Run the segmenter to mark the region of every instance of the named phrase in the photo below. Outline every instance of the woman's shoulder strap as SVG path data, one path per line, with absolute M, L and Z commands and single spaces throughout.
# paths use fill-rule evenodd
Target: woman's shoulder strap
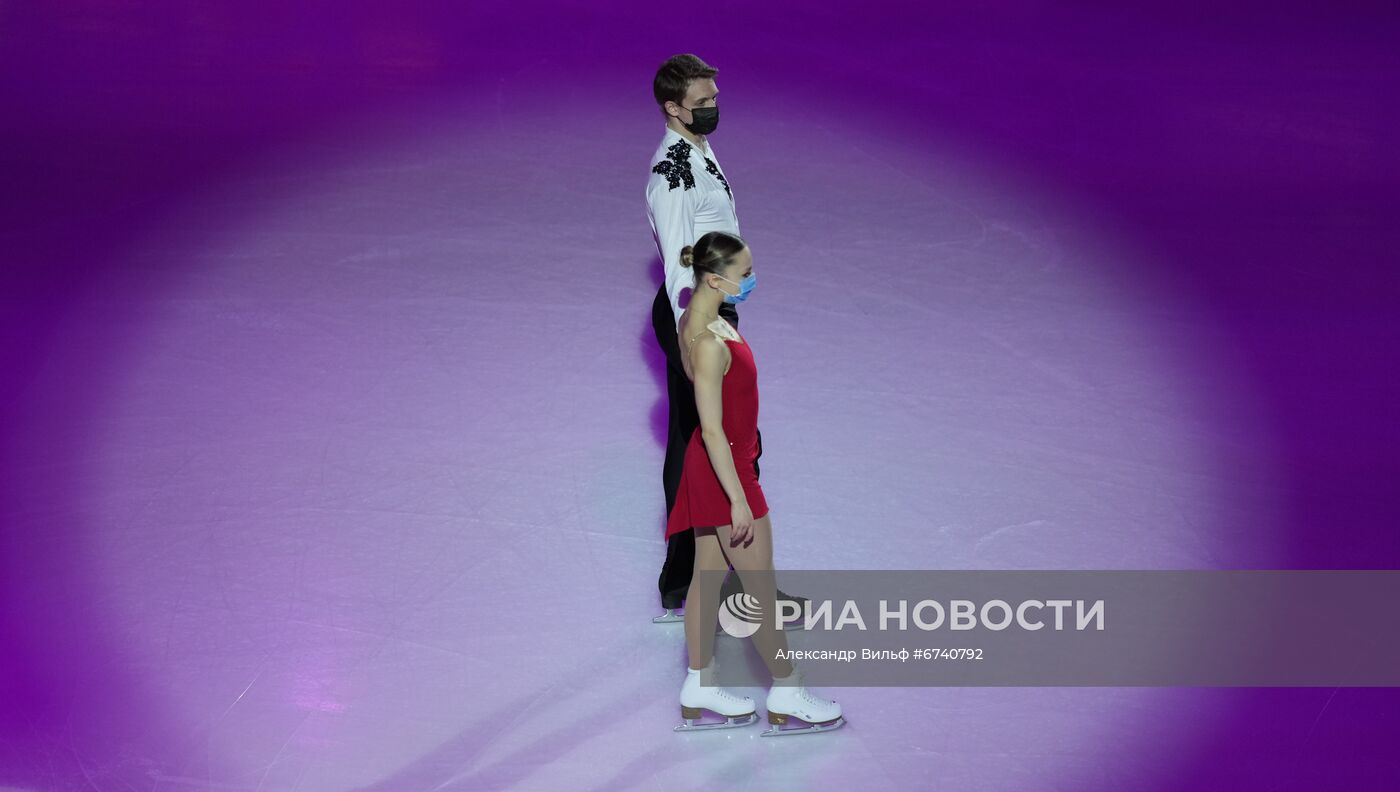
M 695 341 L 704 336 L 708 333 L 712 334 L 722 341 L 726 340 L 743 341 L 728 323 L 724 319 L 720 318 L 715 320 L 687 341 L 687 346 L 691 345 Z

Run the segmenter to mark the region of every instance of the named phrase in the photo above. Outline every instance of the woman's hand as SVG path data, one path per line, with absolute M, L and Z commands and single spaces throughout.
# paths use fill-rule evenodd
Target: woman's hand
M 753 541 L 753 532 L 752 528 L 753 518 L 751 510 L 746 500 L 742 499 L 731 503 L 731 529 L 730 542 L 731 546 L 736 546 L 742 543 L 745 547 Z

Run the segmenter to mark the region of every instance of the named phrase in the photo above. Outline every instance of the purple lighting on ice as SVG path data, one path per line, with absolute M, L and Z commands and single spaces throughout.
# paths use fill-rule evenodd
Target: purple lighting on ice
M 764 488 L 773 507 L 778 565 L 806 569 L 1399 569 L 1396 341 L 1396 11 L 1379 6 L 1067 9 L 1015 1 L 947 11 L 916 3 L 863 3 L 860 15 L 793 3 L 581 6 L 85 2 L 8 6 L 0 32 L 3 263 L 0 267 L 0 787 L 19 789 L 645 789 L 729 783 L 761 788 L 1146 789 L 1384 788 L 1399 780 L 1400 701 L 1392 689 L 856 688 L 837 691 L 852 726 L 791 744 L 670 732 L 684 657 L 680 630 L 652 625 L 661 543 L 665 385 L 648 313 L 659 276 L 641 190 L 662 125 L 650 99 L 650 74 L 664 56 L 692 50 L 719 67 L 724 121 L 714 135 L 763 284 L 741 314 L 761 372 Z

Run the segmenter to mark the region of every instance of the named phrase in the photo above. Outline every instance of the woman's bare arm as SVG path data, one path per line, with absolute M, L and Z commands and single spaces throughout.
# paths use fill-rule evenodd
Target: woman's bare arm
M 719 339 L 709 335 L 696 341 L 692 354 L 693 378 L 696 404 L 701 426 L 701 433 L 711 464 L 731 504 L 740 503 L 748 504 L 736 471 L 731 449 L 723 428 L 722 385 L 728 350 Z

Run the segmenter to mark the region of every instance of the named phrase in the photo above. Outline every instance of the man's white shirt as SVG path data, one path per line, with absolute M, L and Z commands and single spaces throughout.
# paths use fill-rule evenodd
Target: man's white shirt
M 678 132 L 667 126 L 666 133 L 652 158 L 652 170 L 646 189 L 648 216 L 664 267 L 665 287 L 677 325 L 681 317 L 680 296 L 693 285 L 693 270 L 682 266 L 679 259 L 681 249 L 696 242 L 704 234 L 717 230 L 739 235 L 736 210 L 731 191 L 708 138 L 703 152 Z

